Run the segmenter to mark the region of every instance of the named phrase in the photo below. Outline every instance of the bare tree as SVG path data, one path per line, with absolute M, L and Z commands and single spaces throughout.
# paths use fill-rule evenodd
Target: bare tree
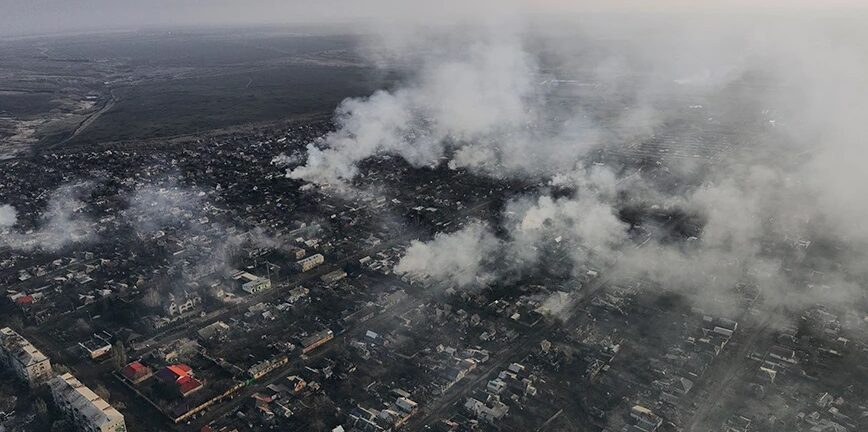
M 99 384 L 92 390 L 103 399 L 107 401 L 108 401 L 110 397 L 110 393 L 107 388 L 103 385 Z
M 36 398 L 34 401 L 33 406 L 35 413 L 42 417 L 43 417 L 47 414 L 48 408 L 46 402 L 41 398 Z
M 128 360 L 125 347 L 123 343 L 119 340 L 117 340 L 112 348 L 112 357 L 113 363 L 116 369 L 121 369 L 127 364 Z

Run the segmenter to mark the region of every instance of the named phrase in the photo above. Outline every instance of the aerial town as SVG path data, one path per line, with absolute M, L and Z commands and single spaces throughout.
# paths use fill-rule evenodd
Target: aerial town
M 7 162 L 2 179 L 7 194 L 19 197 L 22 216 L 58 205 L 65 231 L 43 235 L 71 236 L 71 245 L 55 250 L 40 245 L 36 227 L 34 244 L 3 251 L 2 272 L 5 295 L 2 339 L 4 419 L 7 430 L 34 424 L 82 425 L 83 430 L 331 430 L 335 431 L 442 430 L 530 430 L 549 425 L 555 430 L 570 430 L 575 423 L 635 432 L 677 430 L 696 422 L 728 432 L 758 430 L 859 430 L 867 426 L 865 387 L 846 383 L 857 373 L 866 378 L 867 341 L 843 328 L 844 312 L 819 306 L 806 309 L 796 325 L 779 330 L 760 319 L 764 295 L 751 285 L 739 286 L 730 301 L 739 303 L 742 314 L 723 316 L 701 310 L 641 279 L 613 284 L 605 273 L 588 266 L 576 278 L 561 271 L 568 263 L 553 261 L 536 273 L 507 284 L 480 284 L 475 290 L 457 290 L 453 284 L 410 273 L 397 274 L 394 268 L 412 241 L 496 216 L 503 201 L 540 185 L 494 181 L 455 169 L 414 169 L 389 156 L 368 162 L 365 181 L 379 186 L 380 194 L 351 198 L 285 178 L 276 158 L 323 133 L 329 124 L 313 123 L 247 134 L 227 134 L 157 152 L 147 149 L 45 155 L 33 160 Z M 650 214 L 649 218 L 690 233 L 690 220 L 673 221 Z M 772 404 L 792 405 L 793 416 L 776 418 Z M 600 154 L 611 163 L 623 163 L 624 155 Z M 44 173 L 36 184 L 24 174 L 38 169 Z M 400 223 L 381 220 L 384 214 L 400 216 Z
M 485 51 L 441 65 L 428 63 L 432 76 L 375 74 L 333 36 L 244 36 L 159 34 L 148 47 L 168 59 L 136 62 L 153 54 L 121 37 L 87 52 L 95 36 L 3 42 L 0 49 L 17 62 L 0 68 L 1 94 L 16 95 L 0 105 L 0 182 L 0 432 L 230 432 L 269 431 L 392 432 L 549 431 L 644 432 L 856 432 L 868 430 L 868 282 L 858 222 L 831 216 L 829 201 L 812 201 L 815 190 L 791 179 L 814 155 L 781 145 L 799 125 L 797 113 L 771 107 L 758 93 L 777 89 L 767 77 L 748 74 L 710 91 L 671 81 L 640 98 L 586 70 L 569 75 L 544 60 L 529 72 L 516 65 L 513 76 L 482 83 L 454 78 L 491 72 Z M 367 76 L 304 109 L 302 114 L 215 124 L 192 117 L 174 123 L 180 98 L 201 91 L 197 79 L 209 80 L 208 97 L 241 111 L 274 89 L 262 83 L 271 67 L 291 69 L 309 92 L 308 76 Z M 215 45 L 280 46 L 284 55 L 257 63 L 181 64 L 160 47 L 188 44 L 206 57 Z M 453 86 L 485 102 L 466 96 L 459 121 L 446 108 L 413 105 Z M 52 93 L 51 109 L 28 113 L 21 101 Z M 493 64 L 511 68 L 511 50 L 495 43 Z M 509 110 L 510 91 L 520 91 L 519 110 Z M 825 223 L 849 230 L 853 237 L 833 235 Z M 31 43 L 42 47 L 32 58 L 22 54 Z M 652 126 L 643 121 L 648 106 L 656 110 Z M 112 58 L 113 42 L 129 52 Z M 489 108 L 508 121 L 487 120 Z M 230 100 L 222 92 L 250 92 Z M 296 43 L 311 47 L 285 54 Z

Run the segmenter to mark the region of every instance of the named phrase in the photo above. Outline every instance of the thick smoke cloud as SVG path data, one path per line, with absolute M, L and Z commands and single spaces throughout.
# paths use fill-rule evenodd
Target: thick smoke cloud
M 769 303 L 796 307 L 817 302 L 843 304 L 863 298 L 868 237 L 865 222 L 868 206 L 860 190 L 868 179 L 860 165 L 868 150 L 864 123 L 868 110 L 863 94 L 868 94 L 868 49 L 861 43 L 866 31 L 852 22 L 812 21 L 796 13 L 775 19 L 765 16 L 680 19 L 631 17 L 598 23 L 582 21 L 577 32 L 563 25 L 544 28 L 528 21 L 499 26 L 480 16 L 477 27 L 434 37 L 431 45 L 412 35 L 386 33 L 374 56 L 385 63 L 398 58 L 421 59 L 408 62 L 417 70 L 398 89 L 344 102 L 337 112 L 338 130 L 310 146 L 307 163 L 290 171 L 290 176 L 318 183 L 345 183 L 354 179 L 357 163 L 377 154 L 397 154 L 415 166 L 443 164 L 497 177 L 548 179 L 551 185 L 576 191 L 568 196 L 544 193 L 517 198 L 507 206 L 497 256 L 532 270 L 553 253 L 568 255 L 577 269 L 599 268 L 614 281 L 644 278 L 689 295 L 704 305 L 714 304 L 745 284 L 760 288 Z M 459 285 L 473 285 L 476 276 L 500 276 L 490 263 L 488 228 L 476 227 L 469 233 L 463 230 L 411 246 L 399 271 L 424 274 Z M 702 222 L 697 238 L 673 242 L 650 226 L 651 236 L 637 240 L 619 213 L 627 206 L 693 216 Z M 671 177 L 664 187 L 647 172 L 617 173 L 591 164 L 594 149 L 632 152 L 639 143 L 656 140 L 680 154 L 646 155 Z M 442 274 L 421 262 L 426 256 L 435 261 L 453 246 L 469 264 L 445 263 Z M 679 146 L 708 128 L 719 132 L 701 139 L 698 148 L 679 150 Z M 557 98 L 571 87 L 583 88 L 577 98 Z M 687 132 L 670 132 L 672 124 L 690 123 Z
M 402 258 L 394 268 L 396 273 L 422 279 L 429 279 L 460 287 L 467 287 L 481 284 L 489 275 L 489 266 L 500 248 L 500 242 L 484 224 L 472 223 L 450 234 L 438 234 L 429 242 L 413 241 Z
M 457 153 L 449 165 L 455 167 L 481 167 L 496 172 L 502 170 L 526 170 L 529 157 L 543 158 L 549 162 L 557 160 L 557 149 L 553 148 L 554 138 L 534 136 L 542 131 L 533 127 L 542 120 L 537 116 L 543 110 L 536 63 L 517 45 L 501 42 L 484 43 L 480 42 L 436 60 L 429 59 L 412 83 L 393 92 L 380 91 L 365 99 L 350 99 L 341 104 L 336 114 L 338 130 L 326 136 L 324 142 L 308 145 L 308 163 L 291 171 L 289 176 L 321 183 L 339 183 L 353 179 L 357 171 L 356 164 L 373 155 L 387 153 L 399 155 L 415 166 L 437 165 L 448 149 L 455 149 Z M 542 144 L 536 152 L 527 151 L 532 141 Z
M 548 245 L 563 243 L 565 251 L 577 265 L 590 264 L 595 266 L 612 265 L 618 258 L 618 251 L 628 240 L 628 231 L 630 226 L 619 219 L 615 209 L 607 199 L 605 192 L 600 190 L 607 188 L 605 184 L 591 186 L 584 182 L 575 197 L 554 198 L 548 195 L 515 200 L 507 206 L 507 228 L 511 236 L 510 248 L 513 258 L 529 267 L 537 265 L 541 260 L 540 252 Z M 605 178 L 607 174 L 599 174 Z

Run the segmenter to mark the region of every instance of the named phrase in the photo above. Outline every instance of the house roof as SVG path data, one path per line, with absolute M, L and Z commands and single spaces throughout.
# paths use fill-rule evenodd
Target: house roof
M 138 361 L 134 361 L 126 366 L 121 370 L 121 374 L 129 379 L 134 379 L 138 377 L 149 373 L 150 369 Z
M 126 366 L 126 367 L 133 371 L 142 371 L 147 369 L 143 364 L 138 361 L 135 361 Z
M 187 376 L 181 378 L 177 381 L 178 389 L 181 394 L 185 395 L 202 387 L 203 385 L 200 381 L 194 378 Z
M 192 368 L 184 364 L 173 364 L 166 367 L 157 372 L 157 377 L 161 380 L 167 382 L 178 382 L 182 378 L 186 377 L 190 377 L 192 372 Z
M 189 376 L 192 371 L 192 368 L 185 364 L 177 364 L 171 365 L 165 367 L 173 373 L 179 378 Z

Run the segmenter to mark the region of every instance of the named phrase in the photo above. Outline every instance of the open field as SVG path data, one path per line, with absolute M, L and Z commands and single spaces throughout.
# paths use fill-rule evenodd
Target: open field
M 221 75 L 152 82 L 119 88 L 113 92 L 117 100 L 112 108 L 107 111 L 85 131 L 69 142 L 76 143 L 129 140 L 191 133 L 251 122 L 279 120 L 303 114 L 331 112 L 337 104 L 347 96 L 359 96 L 370 91 L 372 83 L 363 69 L 306 65 L 289 65 L 271 69 Z
M 259 29 L 228 32 L 130 32 L 95 35 L 15 39 L 0 43 L 0 57 L 7 59 L 0 68 L 0 151 L 12 154 L 34 148 L 56 150 L 68 145 L 82 145 L 183 135 L 243 124 L 277 121 L 315 114 L 329 114 L 345 97 L 362 96 L 387 84 L 389 77 L 360 60 L 351 37 Z

